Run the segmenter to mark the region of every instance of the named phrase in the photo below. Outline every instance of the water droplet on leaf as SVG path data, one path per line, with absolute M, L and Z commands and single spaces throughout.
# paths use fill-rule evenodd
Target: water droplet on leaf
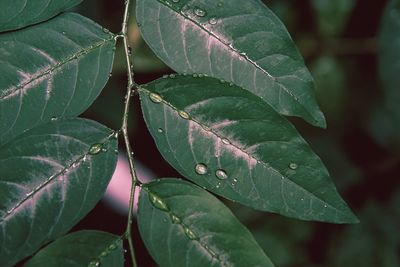
M 183 118 L 184 119 L 189 119 L 190 117 L 188 113 L 184 111 L 178 111 L 179 116 Z
M 169 210 L 165 202 L 153 193 L 149 192 L 149 199 L 153 206 L 161 210 L 165 211 L 169 211 Z
M 217 170 L 215 174 L 218 179 L 222 180 L 226 180 L 228 177 L 227 173 L 223 170 L 222 169 L 218 169 L 220 170 Z
M 172 212 L 170 215 L 171 221 L 175 224 L 179 224 L 181 223 L 181 219 L 174 214 Z
M 163 101 L 162 100 L 161 96 L 155 93 L 150 93 L 149 97 L 151 101 L 155 103 L 159 103 Z
M 94 155 L 99 154 L 102 150 L 102 146 L 104 146 L 100 143 L 95 143 L 97 144 L 93 144 L 89 149 L 89 154 Z
M 197 16 L 202 17 L 204 17 L 206 15 L 206 11 L 203 10 L 203 9 L 196 7 L 194 10 L 194 12 Z
M 230 143 L 230 141 L 228 139 L 224 138 L 222 139 L 222 143 L 223 143 L 227 145 L 231 144 Z
M 195 166 L 195 170 L 197 174 L 202 175 L 206 174 L 208 170 L 207 171 L 207 166 L 205 164 L 201 163 L 200 163 Z
M 213 25 L 217 24 L 217 19 L 215 17 L 211 17 L 209 20 L 209 22 L 212 26 Z
M 158 133 L 163 133 L 165 131 L 161 128 L 158 128 L 157 132 L 158 130 Z
M 290 163 L 289 166 L 290 169 L 295 170 L 299 167 L 298 166 L 296 163 Z
M 190 229 L 187 227 L 184 228 L 185 233 L 189 239 L 193 240 L 197 239 L 197 237 L 195 233 Z

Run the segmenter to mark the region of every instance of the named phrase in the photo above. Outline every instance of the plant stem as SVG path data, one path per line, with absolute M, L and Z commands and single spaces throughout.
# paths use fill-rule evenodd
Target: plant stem
M 133 160 L 133 152 L 129 141 L 128 132 L 128 122 L 129 112 L 133 90 L 137 89 L 138 87 L 133 78 L 132 64 L 130 55 L 131 53 L 129 45 L 128 34 L 128 26 L 129 16 L 130 0 L 125 0 L 125 8 L 122 26 L 122 31 L 121 33 L 124 44 L 124 47 L 126 60 L 128 75 L 128 80 L 127 91 L 125 99 L 125 104 L 123 117 L 121 130 L 123 135 L 127 152 L 130 169 L 132 180 L 128 214 L 127 227 L 125 232 L 125 236 L 128 240 L 130 253 L 132 260 L 133 266 L 136 267 L 137 265 L 134 249 L 131 231 L 132 225 L 132 216 L 134 203 L 135 193 L 136 186 L 140 183 L 137 176 L 136 171 Z

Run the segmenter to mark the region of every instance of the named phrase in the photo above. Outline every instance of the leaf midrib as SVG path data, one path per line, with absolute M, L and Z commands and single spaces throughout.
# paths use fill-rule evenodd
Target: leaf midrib
M 23 90 L 26 86 L 35 81 L 40 79 L 45 76 L 59 69 L 70 62 L 80 59 L 81 57 L 102 46 L 106 43 L 111 41 L 114 40 L 114 35 L 111 35 L 110 38 L 100 41 L 90 46 L 80 50 L 64 60 L 61 61 L 45 71 L 39 73 L 26 82 L 6 91 L 6 92 L 0 95 L 0 100 L 4 99 L 18 91 Z
M 217 39 L 217 40 L 230 50 L 234 52 L 240 57 L 244 58 L 245 59 L 249 62 L 257 69 L 264 73 L 271 79 L 276 83 L 279 84 L 282 89 L 288 94 L 298 103 L 299 103 L 302 108 L 313 118 L 313 114 L 312 114 L 307 110 L 296 96 L 283 84 L 277 81 L 279 77 L 276 77 L 272 75 L 266 70 L 264 69 L 246 55 L 241 53 L 240 52 L 240 51 L 234 48 L 233 45 L 229 45 L 224 42 L 216 35 L 212 32 L 197 23 L 196 21 L 189 17 L 181 13 L 174 9 L 170 6 L 159 0 L 156 1 L 158 2 L 174 11 L 185 19 L 187 19 L 192 22 L 196 25 L 201 29 L 202 29 L 210 35 Z
M 190 116 L 189 120 L 197 124 L 201 127 L 203 128 L 204 126 L 210 129 L 210 132 L 214 134 L 217 138 L 224 139 L 228 139 L 233 147 L 244 153 L 249 157 L 257 161 L 257 164 L 261 164 L 264 167 L 276 173 L 282 177 L 287 182 L 292 184 L 311 195 L 316 199 L 327 205 L 332 208 L 337 212 L 339 212 L 346 217 L 348 217 L 348 215 L 347 215 L 337 208 L 322 199 L 314 194 L 314 193 L 307 190 L 303 187 L 286 177 L 286 176 L 282 175 L 280 171 L 274 168 L 263 161 L 259 159 L 253 155 L 248 153 L 247 151 L 243 150 L 235 145 L 234 144 L 229 138 L 220 136 L 219 134 L 213 131 L 214 130 L 207 125 L 206 125 L 194 119 Z M 161 103 L 162 103 L 169 107 L 177 112 L 179 109 L 177 108 L 172 104 L 164 99 L 163 98 Z M 143 87 L 142 86 L 139 90 L 144 92 L 148 95 L 153 92 Z M 179 115 L 177 115 L 178 119 L 181 119 Z
M 84 161 L 85 157 L 89 156 L 89 151 L 87 151 L 87 152 L 81 155 L 75 160 L 45 180 L 45 182 L 32 190 L 27 194 L 18 202 L 12 208 L 8 208 L 3 217 L 4 218 L 0 218 L 0 224 L 4 221 L 15 212 L 18 208 L 35 195 L 49 184 L 52 182 L 67 170 L 71 170 L 71 167 L 74 167 L 74 169 L 79 168 L 81 163 Z M 113 137 L 113 133 L 100 142 L 104 145 Z

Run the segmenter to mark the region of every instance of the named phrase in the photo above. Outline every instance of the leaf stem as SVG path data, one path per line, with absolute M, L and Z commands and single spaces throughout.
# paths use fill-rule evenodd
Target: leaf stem
M 129 11 L 131 4 L 131 0 L 125 0 L 125 8 L 123 20 L 122 25 L 122 31 L 120 35 L 123 40 L 126 60 L 128 75 L 128 79 L 127 92 L 125 98 L 125 104 L 123 116 L 121 129 L 126 147 L 132 180 L 132 183 L 130 196 L 128 216 L 127 225 L 125 233 L 125 238 L 128 240 L 130 253 L 132 259 L 132 263 L 134 267 L 138 266 L 137 265 L 134 249 L 131 230 L 132 226 L 132 217 L 135 195 L 135 190 L 137 185 L 141 185 L 137 175 L 133 160 L 133 152 L 129 141 L 128 132 L 128 123 L 129 111 L 131 103 L 131 98 L 134 92 L 139 86 L 135 82 L 133 78 L 133 74 L 131 56 L 131 49 L 129 45 L 128 34 Z

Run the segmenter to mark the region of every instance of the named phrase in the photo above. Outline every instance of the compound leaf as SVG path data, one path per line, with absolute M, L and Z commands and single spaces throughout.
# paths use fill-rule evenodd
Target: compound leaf
M 138 216 L 138 221 L 140 233 L 151 255 L 161 267 L 189 266 L 193 267 L 214 266 L 254 266 L 273 267 L 272 263 L 256 242 L 251 234 L 236 218 L 228 208 L 208 192 L 190 183 L 175 179 L 163 179 L 145 185 L 140 194 Z
M 141 100 L 145 120 L 160 152 L 169 163 L 184 176 L 211 191 L 233 200 L 260 210 L 274 212 L 291 217 L 307 220 L 314 220 L 341 223 L 356 222 L 357 220 L 337 192 L 323 163 L 289 122 L 259 98 L 233 84 L 223 83 L 216 79 L 207 77 L 197 78 L 188 75 L 160 79 L 145 85 L 141 90 Z
M 94 100 L 99 94 L 107 82 L 112 65 L 115 43 L 114 35 L 104 30 L 98 25 L 86 18 L 74 13 L 65 13 L 47 22 L 13 32 L 0 34 L 0 129 L 0 146 L 17 135 L 39 124 L 49 121 L 54 117 L 75 116 L 83 112 Z
M 94 267 L 98 266 L 109 267 L 123 267 L 124 265 L 123 247 L 121 238 L 110 233 L 90 230 L 85 230 L 83 231 L 75 232 L 58 239 L 41 250 L 24 266 L 27 267 L 40 267 L 44 266 L 49 267 L 68 267 L 85 266 Z
M 17 29 L 46 20 L 58 14 L 63 11 L 68 9 L 82 2 L 82 0 L 0 0 L 0 32 L 4 31 L 13 30 Z
M 182 0 L 178 1 L 160 0 L 137 0 L 137 19 L 143 37 L 158 56 L 175 71 L 182 73 L 200 73 L 235 83 L 260 97 L 271 105 L 281 114 L 301 117 L 313 125 L 325 127 L 325 119 L 316 102 L 314 94 L 314 82 L 290 36 L 281 21 L 259 0 Z
M 113 131 L 95 122 L 82 119 L 69 119 L 54 121 L 34 128 L 16 138 L 0 148 L 0 266 L 4 267 L 12 265 L 23 258 L 33 253 L 44 244 L 64 234 L 91 210 L 103 195 L 114 170 L 117 157 L 115 151 L 117 147 L 117 142 Z

